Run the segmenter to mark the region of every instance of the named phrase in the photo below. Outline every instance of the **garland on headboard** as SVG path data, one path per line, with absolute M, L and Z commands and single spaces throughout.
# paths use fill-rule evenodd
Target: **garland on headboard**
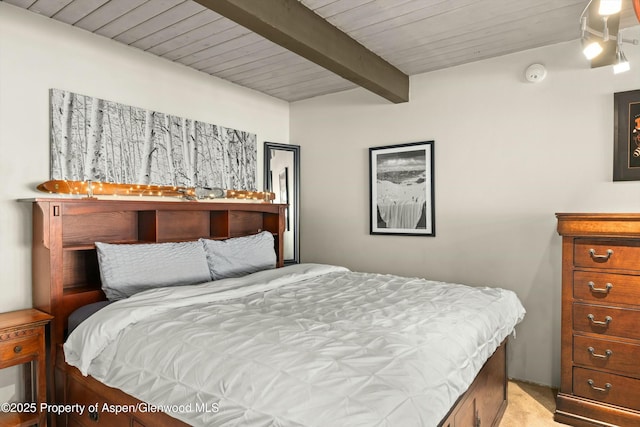
M 243 190 L 226 190 L 219 188 L 211 188 L 168 186 L 141 184 L 126 184 L 86 181 L 51 180 L 38 185 L 37 189 L 44 192 L 59 194 L 82 195 L 89 197 L 96 195 L 125 196 L 144 196 L 177 197 L 187 200 L 224 198 L 231 199 L 244 199 L 270 202 L 275 199 L 275 193 Z

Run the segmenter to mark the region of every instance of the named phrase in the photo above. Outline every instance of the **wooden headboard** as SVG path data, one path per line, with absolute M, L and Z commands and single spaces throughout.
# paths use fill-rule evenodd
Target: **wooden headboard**
M 95 242 L 120 243 L 142 243 L 188 241 L 201 238 L 220 239 L 249 235 L 264 231 L 274 233 L 278 267 L 283 266 L 283 235 L 285 228 L 285 205 L 266 203 L 239 203 L 154 201 L 40 198 L 33 200 L 33 306 L 54 316 L 50 331 L 51 356 L 55 359 L 56 347 L 64 342 L 68 316 L 80 306 L 107 299 L 102 291 Z

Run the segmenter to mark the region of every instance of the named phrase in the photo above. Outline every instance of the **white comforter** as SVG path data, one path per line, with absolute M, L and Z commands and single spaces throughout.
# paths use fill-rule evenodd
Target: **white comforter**
M 305 264 L 256 273 L 239 279 L 227 279 L 200 285 L 149 290 L 108 306 L 84 321 L 70 336 L 64 346 L 66 361 L 84 373 L 153 405 L 184 405 L 169 415 L 195 426 L 436 426 L 475 377 L 486 360 L 522 319 L 525 311 L 514 292 L 492 288 L 478 288 L 393 276 L 351 272 L 341 267 Z

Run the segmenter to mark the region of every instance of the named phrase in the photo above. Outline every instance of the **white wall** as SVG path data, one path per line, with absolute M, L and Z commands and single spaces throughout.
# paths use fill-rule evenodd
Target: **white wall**
M 291 142 L 301 145 L 301 215 L 302 261 L 341 264 L 355 270 L 393 273 L 475 285 L 499 286 L 516 291 L 529 313 L 509 347 L 509 374 L 513 377 L 544 384 L 559 385 L 560 331 L 561 239 L 556 232 L 555 212 L 604 211 L 640 211 L 640 182 L 612 182 L 613 92 L 640 89 L 640 47 L 624 45 L 634 70 L 614 77 L 611 67 L 590 70 L 575 41 L 411 77 L 410 103 L 393 105 L 360 88 L 291 104 Z M 369 236 L 368 147 L 427 140 L 435 140 L 436 237 Z M 545 64 L 549 72 L 546 80 L 535 85 L 524 80 L 524 69 L 534 61 Z M 635 35 L 640 38 L 640 27 L 634 28 Z
M 31 206 L 27 203 L 18 203 L 16 199 L 43 196 L 35 191 L 35 185 L 49 179 L 49 88 L 58 88 L 122 103 L 256 133 L 258 148 L 258 187 L 262 186 L 262 147 L 265 140 L 283 143 L 289 143 L 289 104 L 285 102 L 207 75 L 90 33 L 46 18 L 2 2 L 0 6 L 0 176 L 0 263 L 1 281 L 0 312 L 31 307 Z M 0 376 L 0 398 L 4 386 Z

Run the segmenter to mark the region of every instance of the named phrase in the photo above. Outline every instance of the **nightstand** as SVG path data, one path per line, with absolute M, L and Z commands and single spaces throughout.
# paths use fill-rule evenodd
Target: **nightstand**
M 6 412 L 4 407 L 0 414 L 0 426 L 29 426 L 37 423 L 39 427 L 46 426 L 46 412 L 39 412 L 40 404 L 46 401 L 46 360 L 45 327 L 53 316 L 34 309 L 28 309 L 0 314 L 0 369 L 28 363 L 25 372 L 25 402 L 33 404 L 17 405 L 16 409 L 22 409 L 22 411 Z

